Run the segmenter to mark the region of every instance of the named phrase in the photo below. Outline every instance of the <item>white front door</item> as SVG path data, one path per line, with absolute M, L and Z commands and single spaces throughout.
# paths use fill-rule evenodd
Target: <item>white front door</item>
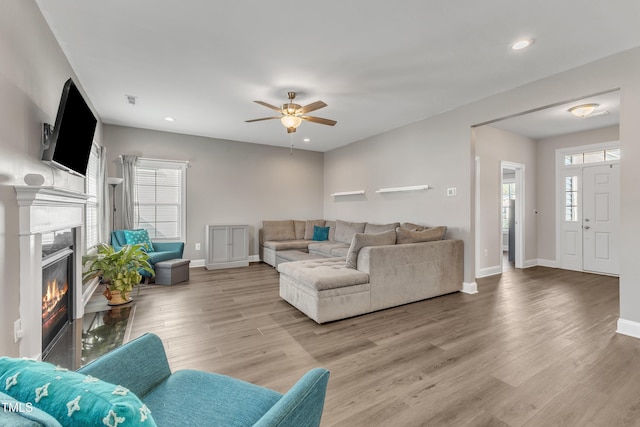
M 619 178 L 620 172 L 618 164 L 583 167 L 583 206 L 582 213 L 583 269 L 587 271 L 610 274 L 619 274 L 619 263 L 618 240 L 620 217 L 619 207 L 620 203 Z

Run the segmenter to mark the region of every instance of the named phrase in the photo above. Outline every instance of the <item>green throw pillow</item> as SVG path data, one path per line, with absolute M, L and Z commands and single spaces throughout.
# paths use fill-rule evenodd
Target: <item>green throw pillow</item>
M 0 357 L 0 391 L 22 402 L 27 403 L 49 414 L 65 426 L 107 426 L 130 427 L 134 426 L 149 427 L 156 426 L 148 408 L 131 392 L 123 387 L 104 382 L 96 378 L 60 368 L 48 363 L 32 360 Z M 127 369 L 122 366 L 114 366 L 113 369 Z
M 324 241 L 328 240 L 328 236 L 330 227 L 326 227 L 314 226 L 314 229 L 313 236 L 312 240 L 317 241 Z
M 146 252 L 154 252 L 154 248 L 152 243 L 149 237 L 147 230 L 141 229 L 137 230 L 124 230 L 126 244 L 130 245 L 141 244 L 146 248 Z

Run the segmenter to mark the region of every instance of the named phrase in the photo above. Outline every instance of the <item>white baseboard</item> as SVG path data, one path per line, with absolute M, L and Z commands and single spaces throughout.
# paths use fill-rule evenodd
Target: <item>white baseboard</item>
M 540 266 L 552 268 L 558 268 L 558 265 L 556 260 L 550 260 L 542 259 L 538 259 L 537 261 L 537 265 Z
M 485 268 L 481 268 L 477 277 L 478 278 L 489 277 L 487 276 L 497 275 L 502 273 L 502 269 L 500 265 L 496 265 L 498 266 L 487 267 Z
M 638 322 L 623 319 L 619 317 L 617 324 L 617 333 L 629 336 L 636 338 L 640 338 L 640 323 Z
M 476 294 L 478 293 L 477 284 L 476 282 L 470 282 L 472 283 L 467 282 L 463 282 L 461 292 L 469 294 Z
M 529 268 L 534 267 L 539 265 L 539 260 L 537 259 L 531 259 L 529 260 L 525 260 L 524 263 L 523 268 Z
M 203 259 L 199 259 L 195 260 L 191 260 L 189 268 L 204 267 L 205 265 L 205 260 Z

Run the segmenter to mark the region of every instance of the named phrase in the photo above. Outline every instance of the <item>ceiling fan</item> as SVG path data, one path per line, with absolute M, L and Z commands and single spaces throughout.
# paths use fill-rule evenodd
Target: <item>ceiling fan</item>
M 269 117 L 249 120 L 245 122 L 252 122 L 275 119 L 280 119 L 281 123 L 287 128 L 287 133 L 295 133 L 296 129 L 304 120 L 325 125 L 334 126 L 337 122 L 333 120 L 315 117 L 305 115 L 308 113 L 328 106 L 322 101 L 317 101 L 304 106 L 292 102 L 296 96 L 296 92 L 288 92 L 289 103 L 283 104 L 281 108 L 262 101 L 253 101 L 259 104 L 276 111 L 280 113 L 280 116 Z

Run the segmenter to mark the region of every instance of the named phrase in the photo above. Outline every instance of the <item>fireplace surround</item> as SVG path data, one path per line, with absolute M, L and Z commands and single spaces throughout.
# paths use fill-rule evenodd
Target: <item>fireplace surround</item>
M 62 230 L 71 230 L 72 245 L 75 249 L 71 255 L 70 281 L 74 286 L 69 303 L 73 319 L 81 319 L 84 313 L 84 304 L 89 298 L 96 287 L 82 287 L 81 273 L 82 269 L 81 254 L 85 252 L 84 237 L 84 211 L 87 198 L 85 194 L 53 187 L 37 186 L 15 186 L 19 208 L 20 289 L 20 301 L 19 310 L 22 329 L 22 335 L 19 340 L 19 348 L 20 356 L 40 359 L 42 355 L 42 325 L 43 235 Z

